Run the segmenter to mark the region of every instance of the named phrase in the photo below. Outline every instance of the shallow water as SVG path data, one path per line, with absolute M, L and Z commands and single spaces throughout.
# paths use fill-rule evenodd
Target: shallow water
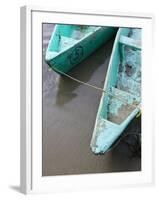
M 130 153 L 126 145 L 122 142 L 112 151 L 101 156 L 94 155 L 91 151 L 90 147 L 90 143 L 97 111 L 101 96 L 101 92 L 75 82 L 66 77 L 61 76 L 49 69 L 47 64 L 45 63 L 44 58 L 46 50 L 54 25 L 52 24 L 44 24 L 43 27 L 43 121 L 42 126 L 43 133 L 42 156 L 42 172 L 43 176 L 55 175 L 72 174 L 97 173 L 127 171 L 136 171 L 141 169 L 141 158 L 129 158 Z M 103 87 L 105 77 L 113 43 L 113 40 L 111 40 L 70 72 L 71 75 L 85 82 L 93 84 L 99 87 Z M 125 133 L 129 132 L 140 132 L 141 130 L 140 119 L 135 119 L 126 130 Z

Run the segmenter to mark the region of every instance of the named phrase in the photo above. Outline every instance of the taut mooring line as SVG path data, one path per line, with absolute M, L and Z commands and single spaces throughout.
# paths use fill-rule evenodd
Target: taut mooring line
M 80 83 L 87 86 L 100 91 L 104 93 L 106 93 L 117 99 L 121 101 L 127 105 L 136 108 L 134 109 L 139 108 L 137 109 L 141 110 L 141 104 L 140 104 L 136 106 L 132 104 L 129 104 L 124 100 L 115 95 L 114 95 L 109 91 L 107 91 L 101 88 L 88 83 L 86 83 L 80 80 L 69 75 L 68 74 L 57 69 L 54 70 L 58 72 L 61 74 L 62 74 L 67 77 L 71 79 L 76 82 Z

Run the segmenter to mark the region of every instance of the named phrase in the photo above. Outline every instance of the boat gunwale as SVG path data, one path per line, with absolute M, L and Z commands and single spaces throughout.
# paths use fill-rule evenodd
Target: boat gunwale
M 108 74 L 110 74 L 111 67 L 113 58 L 114 58 L 114 54 L 117 43 L 119 39 L 118 39 L 120 35 L 120 27 L 118 31 L 119 32 L 117 32 L 113 47 L 111 54 L 111 56 L 109 62 L 108 68 L 106 73 L 106 77 L 105 77 L 103 89 L 107 88 L 108 84 Z M 93 133 L 90 145 L 91 147 L 92 149 L 93 147 L 94 139 L 96 136 L 96 134 L 97 124 L 100 117 L 101 107 L 102 109 L 104 99 L 105 93 L 102 93 L 102 95 L 100 101 L 99 106 L 96 117 L 95 121 L 94 130 L 93 128 Z M 116 123 L 110 122 L 116 125 L 119 127 L 120 126 L 119 124 L 115 124 Z M 103 120 L 107 121 L 107 119 L 103 118 Z

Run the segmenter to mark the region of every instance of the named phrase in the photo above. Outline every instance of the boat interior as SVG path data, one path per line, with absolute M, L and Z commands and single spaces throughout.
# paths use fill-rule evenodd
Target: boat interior
M 128 28 L 121 28 L 118 33 L 117 39 L 113 49 L 112 57 L 110 62 L 112 66 L 109 66 L 109 71 L 107 76 L 105 85 L 104 89 L 109 92 L 103 95 L 103 102 L 102 107 L 100 110 L 102 118 L 107 120 L 116 124 L 120 124 L 126 120 L 127 118 L 140 103 L 141 99 L 141 29 L 133 28 L 132 29 Z
M 71 46 L 76 43 L 84 37 L 91 33 L 95 31 L 99 28 L 98 26 L 94 26 L 80 25 L 59 25 L 61 26 L 56 26 L 53 37 L 55 39 L 51 41 L 53 42 L 49 45 L 49 51 L 57 52 L 63 51 Z

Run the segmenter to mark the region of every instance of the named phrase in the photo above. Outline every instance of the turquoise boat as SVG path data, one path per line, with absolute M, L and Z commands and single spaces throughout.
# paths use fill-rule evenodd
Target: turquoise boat
M 117 140 L 121 135 L 124 130 L 134 117 L 140 112 L 141 98 L 141 29 L 133 28 L 119 28 L 114 44 L 109 64 L 106 78 L 104 86 L 104 91 L 101 98 L 95 124 L 90 146 L 92 151 L 96 154 L 102 154 L 110 150 L 112 146 Z
M 117 31 L 117 28 L 109 27 L 90 26 L 82 25 L 62 25 L 58 24 L 60 25 L 55 25 L 55 27 L 50 40 L 48 46 L 46 53 L 45 59 L 49 66 L 54 70 L 59 73 L 66 73 L 73 68 L 73 67 L 81 62 L 103 44 L 115 35 Z

